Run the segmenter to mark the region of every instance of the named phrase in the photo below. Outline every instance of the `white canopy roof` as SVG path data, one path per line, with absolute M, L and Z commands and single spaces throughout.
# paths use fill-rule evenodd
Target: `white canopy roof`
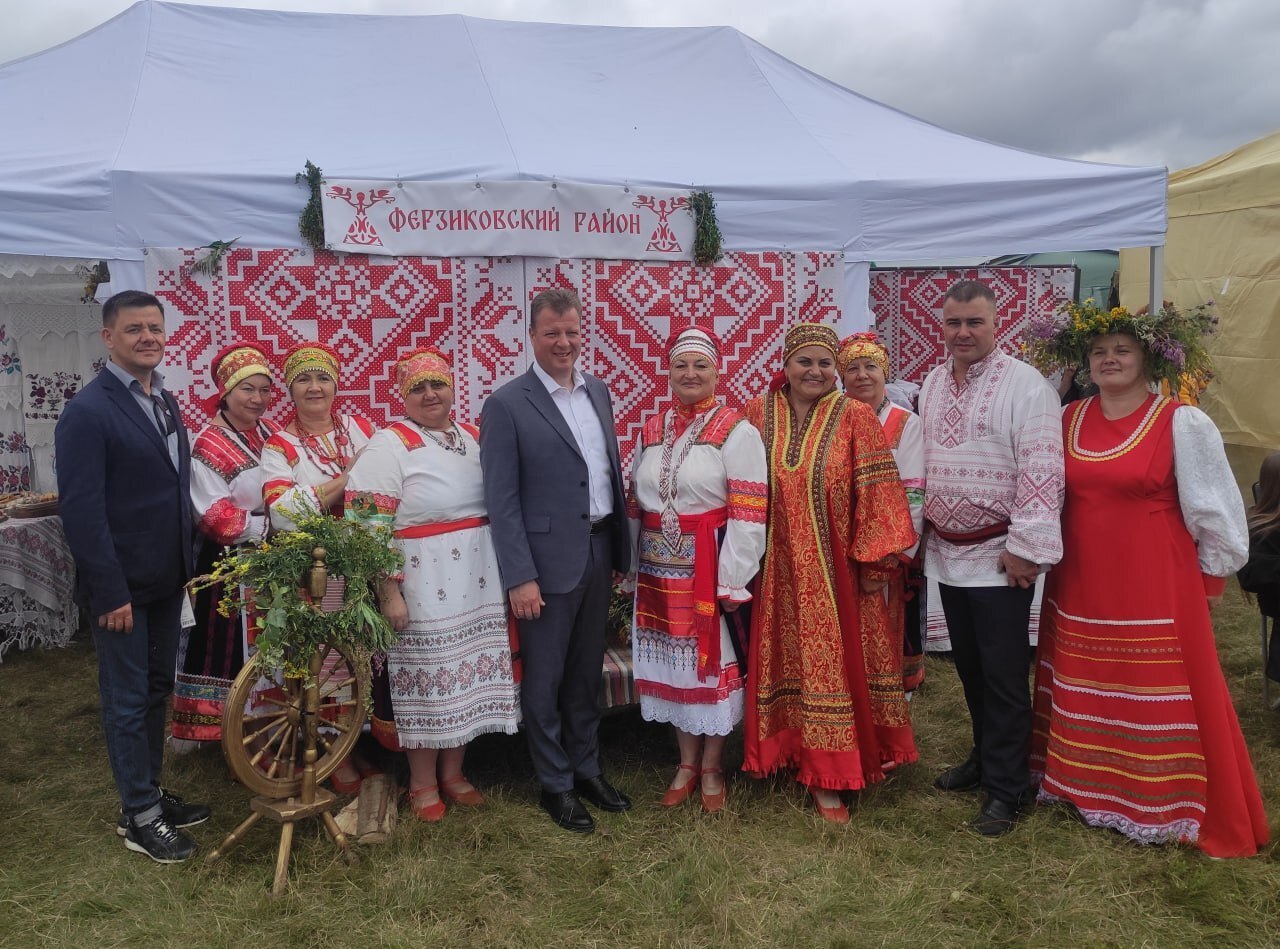
M 506 22 L 459 16 L 367 16 L 274 12 L 145 1 L 62 46 L 0 67 L 0 252 L 136 260 L 145 247 L 194 246 L 237 237 L 245 247 L 297 246 L 298 217 L 307 194 L 293 179 L 308 158 L 333 177 L 441 180 L 559 179 L 707 188 L 714 192 L 727 250 L 839 250 L 854 261 L 1156 245 L 1164 241 L 1166 171 L 1050 158 L 966 138 L 898 112 L 822 79 L 730 28 L 614 28 Z

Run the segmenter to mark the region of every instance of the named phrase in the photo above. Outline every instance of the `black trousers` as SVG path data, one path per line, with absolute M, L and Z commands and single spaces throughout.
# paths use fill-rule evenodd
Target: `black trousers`
M 972 723 L 974 754 L 980 765 L 983 790 L 1012 805 L 1025 798 L 1030 788 L 1029 759 L 1032 723 L 1032 705 L 1028 678 L 1031 655 L 1027 629 L 1035 588 L 1005 587 L 957 587 L 939 583 L 956 669 L 962 684 Z
M 542 594 L 545 601 L 539 619 L 519 621 L 523 676 L 521 684 L 522 709 L 527 740 L 537 778 L 545 791 L 561 792 L 573 789 L 575 779 L 591 779 L 601 773 L 598 757 L 599 695 L 606 642 L 606 626 L 612 583 L 612 531 L 615 527 L 590 536 L 591 549 L 581 581 L 572 591 L 564 594 Z

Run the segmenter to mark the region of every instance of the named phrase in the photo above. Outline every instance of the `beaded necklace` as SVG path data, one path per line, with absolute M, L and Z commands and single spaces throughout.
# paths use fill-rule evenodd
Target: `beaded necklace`
M 412 423 L 433 442 L 446 451 L 466 457 L 466 443 L 457 427 L 456 423 L 451 422 L 451 429 L 445 432 L 443 440 L 438 433 L 416 422 Z
M 684 433 L 687 437 L 677 458 L 673 458 L 674 443 L 677 439 L 676 424 L 679 413 L 677 407 L 669 411 L 664 427 L 658 491 L 663 508 L 661 515 L 661 523 L 663 538 L 672 553 L 678 553 L 682 534 L 679 523 L 679 517 L 675 507 L 675 501 L 678 490 L 678 471 L 713 414 L 712 409 L 717 405 L 712 398 L 708 407 L 689 423 Z
M 293 421 L 296 425 L 301 446 L 304 452 L 315 467 L 332 478 L 341 476 L 350 459 L 350 455 L 346 450 L 351 441 L 337 414 L 331 414 L 332 433 L 312 433 L 306 431 L 295 412 Z M 328 437 L 332 434 L 332 443 Z

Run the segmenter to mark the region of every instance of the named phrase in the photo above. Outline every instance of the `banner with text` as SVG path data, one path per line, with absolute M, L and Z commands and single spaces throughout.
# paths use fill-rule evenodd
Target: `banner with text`
M 325 240 L 331 250 L 393 256 L 533 256 L 563 258 L 677 260 L 692 260 L 694 225 L 688 191 L 558 182 L 402 182 L 327 179 L 322 187 Z

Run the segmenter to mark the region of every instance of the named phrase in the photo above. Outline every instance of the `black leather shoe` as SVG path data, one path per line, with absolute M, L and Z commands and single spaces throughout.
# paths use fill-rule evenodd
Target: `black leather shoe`
M 579 795 L 585 798 L 596 807 L 609 812 L 623 812 L 629 810 L 632 806 L 630 799 L 607 782 L 601 774 L 589 779 L 579 779 L 575 781 L 575 788 Z
M 559 792 L 542 791 L 540 800 L 541 806 L 561 828 L 580 833 L 591 833 L 594 829 L 594 820 L 573 791 Z
M 198 825 L 208 820 L 212 813 L 207 805 L 190 803 L 160 786 L 160 802 L 163 818 L 175 828 L 185 828 Z M 121 812 L 117 824 L 117 834 L 122 837 L 127 835 L 128 821 Z
M 980 764 L 975 758 L 971 757 L 961 764 L 948 769 L 941 773 L 934 782 L 934 787 L 941 790 L 959 792 L 975 790 L 980 787 L 981 779 L 981 771 Z
M 988 795 L 977 817 L 969 822 L 969 826 L 983 836 L 992 837 L 1002 836 L 1012 830 L 1022 815 L 1018 806 Z

